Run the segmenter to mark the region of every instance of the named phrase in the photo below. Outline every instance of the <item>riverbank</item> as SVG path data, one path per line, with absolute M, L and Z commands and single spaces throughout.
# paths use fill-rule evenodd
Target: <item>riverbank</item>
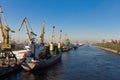
M 108 51 L 118 54 L 120 54 L 120 52 L 119 52 L 116 50 L 111 49 L 98 46 L 95 47 Z

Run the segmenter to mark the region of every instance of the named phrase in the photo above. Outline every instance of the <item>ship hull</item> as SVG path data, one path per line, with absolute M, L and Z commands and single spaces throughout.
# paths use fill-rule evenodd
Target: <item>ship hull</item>
M 71 50 L 71 48 L 62 48 L 62 52 L 67 52 Z
M 55 55 L 57 56 L 52 56 L 51 58 L 47 59 L 36 60 L 33 62 L 24 62 L 21 64 L 22 68 L 26 71 L 34 71 L 39 70 L 45 68 L 47 68 L 61 61 L 61 55 L 62 57 L 61 53 L 59 54 Z

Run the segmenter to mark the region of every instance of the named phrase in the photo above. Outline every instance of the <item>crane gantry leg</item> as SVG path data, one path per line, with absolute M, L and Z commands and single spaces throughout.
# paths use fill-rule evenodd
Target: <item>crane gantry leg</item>
M 14 64 L 12 63 L 16 64 L 17 63 L 17 59 L 15 55 L 15 53 L 14 55 L 11 49 L 4 49 L 3 51 L 2 49 L 0 53 L 1 55 L 0 59 L 2 60 L 2 65 L 10 65 L 10 66 Z
M 2 37 L 2 42 L 0 43 L 2 43 L 0 47 L 1 47 L 0 52 L 0 60 L 3 60 L 1 61 L 3 65 L 4 64 L 8 64 L 9 65 L 13 62 L 11 60 L 15 61 L 15 63 L 17 63 L 17 59 L 15 55 L 15 53 L 14 55 L 11 49 L 11 44 L 9 44 L 9 32 L 14 32 L 12 33 L 16 32 L 12 30 L 8 27 L 6 19 L 3 11 L 2 10 L 1 5 L 0 8 L 0 15 L 1 13 L 0 20 L 0 30 Z M 4 22 L 1 21 L 3 20 Z M 3 24 L 4 23 L 4 26 Z

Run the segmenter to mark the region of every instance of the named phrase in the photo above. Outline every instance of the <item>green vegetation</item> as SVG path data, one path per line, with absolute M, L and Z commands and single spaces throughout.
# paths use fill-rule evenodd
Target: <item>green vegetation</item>
M 117 44 L 113 43 L 97 43 L 94 45 L 107 48 L 111 49 L 116 50 L 119 52 L 120 52 L 120 43 L 115 43 Z

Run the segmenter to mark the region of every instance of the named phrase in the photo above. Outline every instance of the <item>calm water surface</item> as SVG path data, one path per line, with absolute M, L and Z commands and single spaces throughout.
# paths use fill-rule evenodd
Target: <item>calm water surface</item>
M 53 66 L 48 69 L 39 71 L 33 73 L 21 71 L 19 71 L 13 74 L 9 75 L 5 78 L 0 79 L 0 80 L 4 79 L 2 80 L 120 80 L 120 55 L 114 54 L 113 53 L 104 51 L 93 46 L 87 47 L 88 46 L 84 46 L 80 47 L 76 50 L 72 50 L 68 52 L 63 53 L 62 56 L 62 61 L 59 63 Z

